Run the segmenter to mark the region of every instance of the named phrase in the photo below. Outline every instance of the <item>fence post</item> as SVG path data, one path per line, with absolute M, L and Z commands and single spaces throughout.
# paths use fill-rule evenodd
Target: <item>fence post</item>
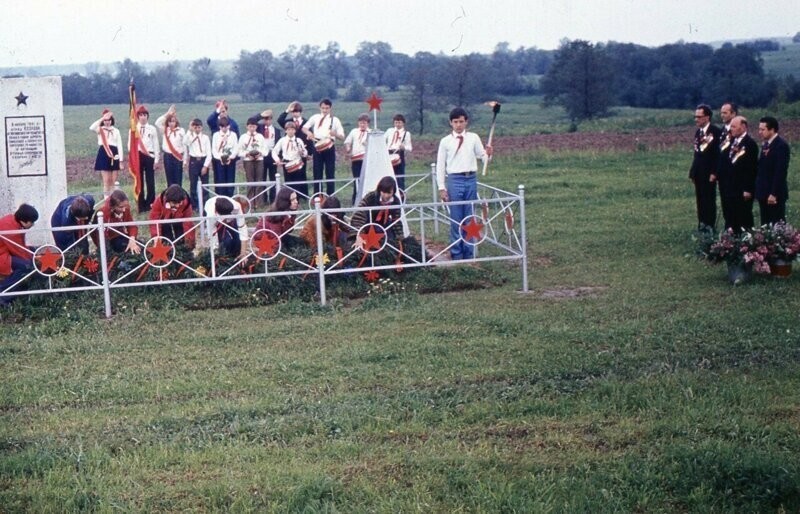
M 323 259 L 323 246 L 322 223 L 321 200 L 321 195 L 316 195 L 314 204 L 315 210 L 314 214 L 316 222 L 317 257 L 316 257 L 319 279 L 320 302 L 322 306 L 326 305 L 325 267 Z
M 435 205 L 439 200 L 437 180 L 436 163 L 430 163 L 431 170 L 432 190 L 432 201 Z M 434 207 L 434 214 L 433 218 L 434 226 L 434 234 L 439 234 L 439 216 L 438 207 Z
M 204 207 L 203 188 L 203 184 L 201 179 L 198 179 L 196 186 L 197 191 L 196 191 L 198 199 L 198 207 L 199 215 L 202 216 Z M 204 229 L 204 223 L 202 223 L 200 234 L 200 241 L 201 245 L 208 243 L 206 235 Z
M 97 215 L 98 225 L 98 238 L 101 262 L 101 272 L 103 287 L 105 314 L 105 318 L 111 318 L 112 312 L 110 293 L 110 286 L 108 273 L 107 255 L 104 222 L 104 216 L 102 210 L 99 210 Z
M 519 213 L 520 211 L 520 221 L 521 225 L 520 232 L 520 239 L 522 254 L 522 266 L 523 280 L 522 291 L 528 293 L 528 266 L 527 253 L 526 230 L 525 203 L 524 190 L 525 190 L 524 185 L 520 184 L 518 187 L 518 191 L 520 206 Z

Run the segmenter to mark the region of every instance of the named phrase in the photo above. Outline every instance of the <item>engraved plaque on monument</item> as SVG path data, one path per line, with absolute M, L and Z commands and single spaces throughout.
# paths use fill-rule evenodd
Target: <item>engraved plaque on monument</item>
M 36 227 L 48 227 L 53 208 L 67 195 L 66 165 L 64 143 L 63 104 L 60 77 L 0 78 L 0 216 L 14 212 L 19 204 L 28 203 L 36 207 L 40 215 Z M 37 245 L 51 242 L 47 232 L 34 231 L 28 237 L 29 244 Z

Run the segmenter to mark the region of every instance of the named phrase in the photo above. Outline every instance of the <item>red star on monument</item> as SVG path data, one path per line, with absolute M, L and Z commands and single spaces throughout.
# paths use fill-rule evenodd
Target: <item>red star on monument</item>
M 161 262 L 166 263 L 170 262 L 169 252 L 173 249 L 172 245 L 165 245 L 162 243 L 162 239 L 156 239 L 155 243 L 151 246 L 147 247 L 147 251 L 151 257 L 152 264 L 157 264 Z
M 376 225 L 370 225 L 369 228 L 362 236 L 364 243 L 364 249 L 368 251 L 373 249 L 378 250 L 381 246 L 381 241 L 384 237 L 385 234 L 383 232 L 379 232 L 375 230 Z
M 378 271 L 372 270 L 370 271 L 365 272 L 364 276 L 367 282 L 373 283 L 377 281 L 378 280 L 380 276 Z
M 63 257 L 60 251 L 53 251 L 50 246 L 45 247 L 44 251 L 36 256 L 40 264 L 40 271 L 44 273 L 51 269 L 55 273 L 61 268 L 61 264 L 59 262 Z
M 370 97 L 366 101 L 370 107 L 369 111 L 376 110 L 381 111 L 381 104 L 383 99 L 377 96 L 377 95 L 373 90 Z
M 254 240 L 254 245 L 258 251 L 258 256 L 274 256 L 278 251 L 280 239 L 275 234 L 270 231 L 265 231 L 262 235 Z
M 464 239 L 468 242 L 479 241 L 483 238 L 481 232 L 484 228 L 484 224 L 477 218 L 473 216 L 470 218 L 469 222 L 462 226 L 462 230 L 464 231 L 465 235 Z

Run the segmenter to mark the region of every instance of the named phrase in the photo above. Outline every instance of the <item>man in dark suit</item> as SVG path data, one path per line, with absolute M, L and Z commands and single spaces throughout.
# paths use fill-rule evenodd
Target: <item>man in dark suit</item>
M 712 110 L 707 104 L 700 104 L 695 111 L 695 124 L 697 128 L 694 140 L 694 155 L 688 178 L 694 183 L 697 209 L 698 228 L 702 230 L 715 227 L 716 217 L 716 169 L 718 164 L 720 144 L 720 129 L 711 123 Z
M 725 225 L 725 229 L 732 229 L 737 233 L 741 233 L 742 229 L 749 229 L 753 227 L 754 223 L 752 211 L 759 152 L 758 145 L 748 134 L 748 124 L 746 118 L 739 115 L 730 120 L 729 128 L 730 140 L 724 151 L 721 147 L 717 179 L 719 185 L 720 197 Z
M 777 119 L 771 116 L 767 116 L 760 119 L 758 131 L 763 143 L 759 160 L 755 192 L 755 196 L 759 203 L 761 224 L 775 223 L 785 219 L 785 206 L 788 195 L 787 175 L 790 158 L 790 148 L 786 141 L 778 135 L 779 125 Z

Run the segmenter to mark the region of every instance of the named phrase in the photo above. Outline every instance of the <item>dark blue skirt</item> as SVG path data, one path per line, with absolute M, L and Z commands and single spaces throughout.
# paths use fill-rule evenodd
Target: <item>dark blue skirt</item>
M 101 144 L 98 148 L 94 169 L 97 171 L 118 171 L 120 168 L 120 163 L 119 159 L 113 159 L 109 158 L 103 146 Z M 118 155 L 118 150 L 116 146 L 110 146 L 109 147 L 113 155 Z

